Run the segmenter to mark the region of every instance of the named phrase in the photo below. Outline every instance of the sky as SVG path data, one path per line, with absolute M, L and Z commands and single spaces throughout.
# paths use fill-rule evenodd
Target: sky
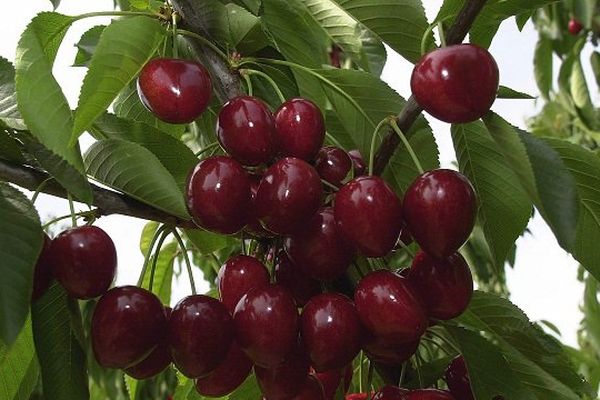
M 538 215 L 530 222 L 528 234 L 518 240 L 517 261 L 514 269 L 509 269 L 507 277 L 513 303 L 525 311 L 532 320 L 548 320 L 557 326 L 562 333 L 562 339 L 566 344 L 577 346 L 576 334 L 581 317 L 579 308 L 584 286 L 576 280 L 578 263 L 559 247 L 551 231 Z M 537 35 L 530 23 L 520 33 L 512 19 L 503 24 L 490 49 L 500 67 L 500 83 L 511 88 L 534 95 L 538 94 L 533 74 L 533 53 Z M 116 284 L 135 284 L 143 262 L 143 257 L 139 249 L 139 236 L 146 221 L 120 216 L 108 216 L 100 219 L 96 224 L 108 232 L 117 247 L 119 266 Z M 67 34 L 59 52 L 53 72 L 69 101 L 72 108 L 76 108 L 79 91 L 86 69 L 71 66 L 76 53 L 75 44 L 83 32 L 96 24 L 108 24 L 111 20 L 105 16 L 76 22 Z M 0 55 L 14 62 L 15 50 L 21 33 L 36 14 L 42 11 L 52 11 L 50 0 L 21 0 L 10 12 L 10 23 L 0 24 Z M 388 48 L 388 60 L 381 78 L 407 99 L 410 95 L 409 80 L 413 66 Z M 497 100 L 492 109 L 516 126 L 526 128 L 526 119 L 534 115 L 539 106 L 535 101 Z M 433 128 L 440 151 L 440 160 L 443 167 L 452 167 L 455 156 L 450 135 L 450 126 L 427 116 Z M 58 12 L 71 15 L 112 9 L 113 0 L 62 0 Z M 69 213 L 67 201 L 42 194 L 37 201 L 36 205 L 43 220 Z M 173 287 L 173 304 L 190 293 L 187 277 L 183 273 L 181 281 L 175 281 Z M 429 19 L 433 19 L 443 0 L 423 0 Z M 203 282 L 200 270 L 196 268 L 194 272 L 199 291 L 205 289 L 198 283 Z M 92 139 L 83 137 L 82 148 L 89 145 Z

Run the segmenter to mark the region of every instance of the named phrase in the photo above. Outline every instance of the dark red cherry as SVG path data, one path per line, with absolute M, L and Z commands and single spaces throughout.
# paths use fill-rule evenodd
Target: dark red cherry
M 268 238 L 273 236 L 273 233 L 266 230 L 262 225 L 258 219 L 255 212 L 255 206 L 256 194 L 262 177 L 263 176 L 259 175 L 249 174 L 251 182 L 250 187 L 251 200 L 251 204 L 249 210 L 247 210 L 247 226 L 243 229 L 251 235 L 258 238 Z
M 417 351 L 419 344 L 419 340 L 403 344 L 389 342 L 372 334 L 368 334 L 363 343 L 363 348 L 368 357 L 373 361 L 387 365 L 394 366 L 400 365 L 412 357 Z
M 294 98 L 282 104 L 275 114 L 275 141 L 279 154 L 285 157 L 296 157 L 308 161 L 313 160 L 323 143 L 325 135 L 325 125 L 323 115 L 317 106 L 309 100 L 301 98 Z
M 463 400 L 474 400 L 474 398 L 471 387 L 468 373 L 464 358 L 461 356 L 457 356 L 448 367 L 445 372 L 444 378 L 452 395 L 458 399 Z
M 335 280 L 344 274 L 354 257 L 354 249 L 341 236 L 335 223 L 334 212 L 332 208 L 328 207 L 322 209 L 309 220 L 305 222 L 305 226 L 285 239 L 284 244 L 287 253 L 292 261 L 304 273 L 312 278 L 324 281 Z
M 158 118 L 169 123 L 183 124 L 192 122 L 205 110 L 210 101 L 212 86 L 209 73 L 201 64 L 188 60 L 157 58 L 146 64 L 141 71 L 137 81 L 137 90 L 142 103 Z
M 343 393 L 346 393 L 351 385 L 353 373 L 353 366 L 351 362 L 345 368 L 335 369 L 314 374 L 323 386 L 325 396 L 326 400 L 333 400 L 341 385 L 343 389 Z
M 348 151 L 348 155 L 349 155 L 352 161 L 354 170 L 354 176 L 357 177 L 363 175 L 367 172 L 367 165 L 364 160 L 359 150 L 355 149 L 353 150 Z
M 253 363 L 243 352 L 239 347 L 235 341 L 230 347 L 227 356 L 211 374 L 203 378 L 197 379 L 195 383 L 196 390 L 200 395 L 208 397 L 219 397 L 224 396 L 232 392 L 240 386 L 246 379 L 249 375 L 252 369 Z
M 346 151 L 338 147 L 330 146 L 319 149 L 315 162 L 315 168 L 323 180 L 335 186 L 340 186 L 349 173 L 353 165 L 351 158 Z
M 146 290 L 135 286 L 114 287 L 101 297 L 97 303 L 93 313 L 91 325 L 91 334 L 92 346 L 96 359 L 100 365 L 106 368 L 127 368 L 138 363 L 150 354 L 163 338 L 164 333 L 167 328 L 167 321 L 165 311 L 158 297 Z
M 577 35 L 581 32 L 583 28 L 583 24 L 578 20 L 574 18 L 569 19 L 568 27 L 569 33 L 572 35 Z
M 38 300 L 43 295 L 50 285 L 53 277 L 52 272 L 51 255 L 50 251 L 51 243 L 51 239 L 44 233 L 44 241 L 34 269 L 33 287 L 31 299 L 33 303 Z
M 465 259 L 457 252 L 444 260 L 438 260 L 421 251 L 416 254 L 410 269 L 408 278 L 422 300 L 429 317 L 441 320 L 449 320 L 461 315 L 467 307 L 473 294 L 473 278 Z
M 469 180 L 463 175 L 455 171 L 444 169 L 440 169 L 427 172 L 417 178 L 406 191 L 403 202 L 403 216 L 410 232 L 421 248 L 430 255 L 440 259 L 446 258 L 457 251 L 469 237 L 474 227 L 477 211 L 477 200 L 475 192 Z
M 298 314 L 294 300 L 291 294 L 280 285 L 271 285 L 254 288 L 244 295 L 237 305 L 234 314 L 234 319 L 239 345 L 249 357 L 258 365 L 265 368 L 272 368 L 281 364 L 296 345 L 298 334 Z
M 244 165 L 254 166 L 269 162 L 274 155 L 274 124 L 272 115 L 266 104 L 258 98 L 247 96 L 239 96 L 226 103 L 219 112 L 217 124 L 217 133 L 219 142 L 227 153 Z
M 427 319 L 419 298 L 408 280 L 387 270 L 378 270 L 368 274 L 358 283 L 354 298 L 359 317 L 367 329 L 373 334 L 391 343 L 410 343 L 419 339 L 427 327 Z
M 215 156 L 203 160 L 198 163 L 188 178 L 186 196 L 188 210 L 198 225 L 205 229 L 224 234 L 230 234 L 238 232 L 246 223 L 248 209 L 251 203 L 250 186 L 251 182 L 249 176 L 240 164 L 232 158 L 224 156 Z
M 136 379 L 141 380 L 150 378 L 157 375 L 166 369 L 171 363 L 171 356 L 166 333 L 165 331 L 162 339 L 156 347 L 145 359 L 131 367 L 124 370 L 126 374 Z M 165 313 L 167 321 L 169 322 L 172 310 L 170 307 L 165 307 Z
M 343 54 L 343 50 L 338 46 L 334 44 L 333 44 L 329 53 L 330 59 L 330 65 L 336 68 L 341 68 L 341 57 Z
M 359 352 L 361 347 L 362 331 L 361 324 L 355 307 L 351 300 L 341 294 L 333 293 L 325 293 L 312 298 L 303 309 L 301 317 L 301 336 L 314 369 L 319 372 L 342 368 L 354 359 Z
M 382 388 L 374 395 L 373 400 L 403 400 L 406 398 L 404 397 L 408 392 L 408 390 L 400 388 L 396 386 L 387 385 Z
M 496 62 L 490 53 L 485 49 L 472 44 L 460 44 L 434 50 L 424 56 L 414 68 L 411 79 L 411 86 L 412 92 L 417 102 L 423 109 L 436 118 L 449 123 L 464 123 L 471 122 L 480 118 L 489 111 L 496 97 L 499 85 L 499 71 Z
M 234 330 L 231 316 L 223 304 L 217 300 L 203 295 L 192 295 L 181 300 L 173 310 L 169 324 L 168 337 L 173 362 L 182 374 L 190 378 L 204 377 L 212 372 L 225 360 L 234 337 Z
M 304 382 L 304 385 L 300 393 L 296 396 L 291 399 L 293 400 L 326 400 L 322 385 L 316 377 L 310 374 Z
M 322 191 L 322 186 L 319 175 L 313 167 L 299 158 L 288 157 L 280 160 L 270 167 L 265 173 L 257 191 L 255 202 L 255 211 L 257 216 L 268 230 L 278 234 L 289 234 L 304 224 L 317 212 L 321 201 Z
M 449 392 L 441 390 L 433 389 L 421 389 L 417 390 L 413 390 L 409 392 L 409 393 L 405 395 L 404 400 L 464 400 L 462 399 L 455 399 Z
M 280 285 L 286 288 L 293 296 L 298 307 L 302 307 L 314 296 L 315 296 L 321 292 L 321 286 L 318 280 L 313 279 L 308 276 L 288 258 L 287 254 L 283 251 L 281 251 L 278 256 L 278 261 L 274 268 L 275 281 Z
M 370 400 L 369 397 L 370 396 L 366 393 L 351 393 L 353 394 L 348 394 L 345 396 L 345 400 Z
M 273 368 L 263 368 L 259 366 L 255 366 L 255 372 L 258 384 L 266 400 L 287 400 L 297 395 L 303 389 L 304 383 L 307 378 L 309 371 L 309 361 L 305 351 L 302 345 L 298 344 L 282 364 Z
M 117 254 L 113 241 L 107 233 L 100 228 L 93 226 L 83 226 L 64 231 L 52 240 L 49 251 L 53 274 L 57 280 L 71 296 L 80 299 L 91 299 L 103 294 L 108 290 L 115 276 L 117 264 Z
M 230 313 L 233 314 L 236 305 L 243 295 L 253 288 L 269 284 L 270 278 L 269 274 L 266 268 L 260 261 L 253 257 L 242 255 L 238 255 L 227 260 L 220 270 L 217 279 L 217 283 L 220 295 L 220 299 Z
M 400 233 L 402 222 L 402 208 L 401 201 L 388 184 L 380 178 L 375 176 L 363 176 L 354 179 L 342 187 L 337 193 L 334 202 L 334 212 L 338 230 L 347 241 L 356 246 L 361 253 L 368 257 L 382 257 L 386 255 L 394 248 Z

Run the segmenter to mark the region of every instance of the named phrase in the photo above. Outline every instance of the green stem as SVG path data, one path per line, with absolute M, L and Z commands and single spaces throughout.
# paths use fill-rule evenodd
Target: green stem
M 156 242 L 161 234 L 167 228 L 164 224 L 157 229 L 152 238 L 149 246 L 144 258 L 144 262 L 142 268 L 138 281 L 137 286 L 142 287 L 143 282 L 144 278 L 154 246 Z
M 214 142 L 210 144 L 206 146 L 206 147 L 195 153 L 195 156 L 198 157 L 204 153 L 215 148 L 219 146 L 219 142 Z
M 172 232 L 180 247 L 183 254 L 187 269 L 189 277 L 192 294 L 195 295 L 197 294 L 196 288 L 193 276 L 192 266 L 183 241 L 176 228 L 173 228 L 171 232 Z
M 251 78 L 248 74 L 243 74 L 244 80 L 246 81 L 247 87 L 247 92 L 248 96 L 253 96 L 253 87 L 252 83 Z
M 412 159 L 420 174 L 424 174 L 424 170 L 419 160 L 407 139 L 399 127 L 397 123 L 395 118 L 391 118 L 387 121 L 392 128 L 397 134 L 407 149 Z
M 359 374 L 359 393 L 363 393 L 363 378 L 362 369 L 364 357 L 364 353 L 361 351 L 359 359 L 358 376 Z
M 442 48 L 447 46 L 444 29 L 443 25 L 443 21 L 439 21 L 437 24 L 439 36 L 440 36 L 440 40 L 441 46 Z
M 242 254 L 247 256 L 248 254 L 246 245 L 245 240 L 245 238 L 244 231 L 241 231 L 240 234 L 241 244 Z
M 70 192 L 67 196 L 68 201 L 69 205 L 70 213 L 72 222 L 72 226 L 73 228 L 77 227 L 77 220 L 75 211 L 74 206 L 73 200 L 71 195 Z
M 321 179 L 322 184 L 337 192 L 339 189 L 338 187 L 323 179 Z
M 388 119 L 386 116 L 386 118 L 379 122 L 377 126 L 375 128 L 372 138 L 370 147 L 369 162 L 369 175 L 373 174 L 374 159 L 375 151 L 375 145 L 378 134 L 382 126 L 388 123 Z
M 429 25 L 427 29 L 424 33 L 421 40 L 421 55 L 423 55 L 428 51 L 427 46 L 428 40 L 433 30 L 437 25 L 439 29 L 439 23 L 442 23 L 452 18 L 456 18 L 456 14 L 452 14 L 447 16 L 439 21 Z M 441 34 L 442 36 L 443 34 L 443 30 Z M 444 40 L 445 42 L 445 37 Z
M 178 30 L 177 29 L 177 19 L 178 15 L 177 12 L 173 12 L 171 16 L 172 16 L 172 38 L 173 42 L 172 45 L 173 53 L 173 57 L 177 59 L 178 57 L 177 35 Z
M 148 288 L 150 292 L 151 291 L 153 290 L 153 286 L 156 267 L 157 263 L 163 243 L 170 233 L 170 231 L 166 230 L 162 233 L 162 234 L 156 246 L 156 250 L 155 250 L 151 268 L 149 284 Z
M 100 12 L 94 12 L 81 14 L 73 17 L 75 21 L 87 18 L 95 17 L 110 16 L 147 16 L 153 18 L 158 17 L 164 19 L 164 16 L 159 13 L 155 12 L 137 11 L 104 11 Z
M 197 40 L 203 44 L 209 47 L 217 54 L 226 61 L 228 62 L 229 60 L 228 56 L 220 49 L 214 44 L 210 41 L 197 33 L 181 29 L 177 29 L 177 33 L 181 35 L 187 36 L 193 38 Z
M 44 230 L 50 226 L 51 225 L 62 220 L 70 218 L 74 215 L 77 217 L 89 215 L 95 215 L 97 211 L 97 208 L 96 210 L 90 211 L 84 211 L 73 214 L 70 214 L 55 218 L 49 221 L 42 226 Z
M 267 81 L 272 87 L 276 93 L 282 103 L 286 101 L 286 99 L 282 92 L 274 80 L 267 74 L 261 71 L 250 69 L 244 69 L 239 71 L 241 72 L 239 73 L 251 75 L 255 75 L 259 76 Z
M 53 177 L 49 177 L 47 178 L 39 184 L 31 199 L 31 203 L 34 205 L 39 195 L 43 189 L 50 180 L 54 179 Z

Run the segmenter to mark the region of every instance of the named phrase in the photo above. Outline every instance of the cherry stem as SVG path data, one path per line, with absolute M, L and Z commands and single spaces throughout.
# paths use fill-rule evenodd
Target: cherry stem
M 49 177 L 47 178 L 39 184 L 34 193 L 31 199 L 31 203 L 34 205 L 39 195 L 46 185 L 50 180 L 54 179 L 53 177 Z
M 103 11 L 101 12 L 94 12 L 81 14 L 73 17 L 75 21 L 87 18 L 109 16 L 109 17 L 114 16 L 145 16 L 153 18 L 157 17 L 163 20 L 165 19 L 165 16 L 157 12 L 135 11 Z
M 219 142 L 213 142 L 205 147 L 199 151 L 195 153 L 195 156 L 198 157 L 204 153 L 215 148 L 219 146 Z
M 424 33 L 421 40 L 421 55 L 423 55 L 428 51 L 427 47 L 428 41 L 428 39 L 432 33 L 434 28 L 437 27 L 439 29 L 439 24 L 456 17 L 456 14 L 451 14 L 440 20 L 429 25 L 427 29 Z M 440 40 L 444 34 L 443 29 L 440 34 Z M 445 40 L 445 35 L 444 37 L 444 42 Z
M 365 352 L 361 351 L 359 359 L 358 373 L 359 377 L 359 392 L 362 393 L 363 393 L 363 378 L 362 369 L 364 358 L 364 353 Z
M 398 387 L 402 387 L 402 386 L 405 376 L 407 368 L 408 361 L 405 361 L 402 366 L 401 372 L 398 384 Z
M 168 42 L 168 35 L 165 35 L 165 37 L 163 41 L 162 51 L 161 55 L 163 56 L 161 57 L 166 57 L 166 50 Z
M 76 219 L 77 214 L 75 213 L 74 204 L 72 197 L 70 193 L 67 194 L 67 198 L 69 205 L 70 212 L 72 223 L 72 227 L 75 228 L 77 227 L 77 217 Z
M 172 22 L 172 38 L 173 42 L 172 44 L 173 52 L 173 56 L 174 58 L 178 58 L 177 34 L 177 19 L 178 15 L 176 11 L 171 14 Z
M 95 210 L 89 211 L 84 211 L 73 214 L 70 214 L 55 218 L 49 221 L 42 226 L 44 230 L 54 223 L 61 221 L 65 219 L 72 218 L 73 215 L 77 217 L 86 216 L 91 216 L 95 217 L 97 212 L 100 210 L 96 209 Z
M 225 61 L 229 62 L 229 57 L 220 49 L 208 39 L 194 32 L 182 29 L 177 29 L 177 33 L 181 35 L 190 37 L 195 39 L 210 48 Z
M 138 287 L 142 287 L 145 274 L 146 273 L 150 258 L 153 251 L 152 251 L 156 242 L 163 231 L 167 228 L 166 225 L 161 225 L 156 231 L 151 239 L 150 244 L 144 258 L 144 261 L 137 285 Z
M 369 358 L 369 365 L 367 381 L 367 387 L 366 389 L 368 393 L 368 398 L 372 400 L 373 394 L 372 385 L 374 369 L 374 364 Z
M 323 179 L 321 179 L 321 183 L 326 186 L 333 190 L 333 191 L 337 192 L 339 189 L 338 187 Z
M 252 69 L 244 69 L 239 71 L 241 72 L 239 73 L 245 74 L 243 73 L 250 75 L 255 75 L 259 76 L 267 81 L 272 87 L 276 93 L 282 104 L 283 103 L 287 100 L 286 99 L 276 82 L 267 74 L 261 71 L 256 70 Z
M 455 351 L 457 352 L 455 353 L 461 354 L 461 352 L 459 348 L 453 343 L 449 340 L 441 335 L 437 333 L 432 330 L 428 330 L 427 332 L 434 337 L 439 339 L 440 340 L 445 343 Z
M 253 96 L 253 87 L 250 75 L 246 74 L 242 74 L 242 76 L 243 76 L 247 86 L 247 92 L 248 96 Z
M 405 146 L 411 157 L 420 174 L 424 174 L 424 170 L 421 164 L 412 147 L 404 134 L 397 124 L 395 117 L 387 119 L 390 126 L 396 133 L 398 135 Z
M 160 251 L 164 242 L 167 237 L 171 232 L 166 230 L 162 233 L 162 234 L 156 246 L 156 250 L 155 250 L 150 273 L 149 286 L 149 291 L 153 291 L 153 286 L 156 267 L 160 254 Z
M 386 118 L 381 121 L 378 124 L 375 128 L 372 138 L 371 143 L 369 157 L 369 175 L 373 175 L 373 170 L 375 151 L 375 145 L 378 134 L 382 127 L 388 123 L 388 118 Z
M 245 239 L 245 235 L 243 231 L 239 233 L 241 234 L 240 235 L 241 243 L 242 254 L 247 256 L 248 254 L 247 250 L 248 250 L 246 246 Z
M 189 257 L 187 253 L 185 245 L 183 241 L 176 228 L 173 228 L 171 232 L 172 232 L 180 247 L 182 251 L 186 265 L 188 273 L 192 294 L 195 295 L 197 294 L 196 288 L 193 276 L 192 267 Z
M 437 23 L 438 31 L 440 38 L 441 47 L 446 47 L 447 45 L 445 34 L 444 30 L 443 21 L 440 21 Z

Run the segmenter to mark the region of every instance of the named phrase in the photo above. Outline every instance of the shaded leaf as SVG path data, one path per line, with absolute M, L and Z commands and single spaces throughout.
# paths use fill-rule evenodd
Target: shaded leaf
M 178 248 L 178 243 L 172 242 L 163 245 L 156 263 L 152 292 L 158 296 L 163 304 L 168 305 L 170 304 L 171 296 L 171 289 L 173 274 L 173 268 L 176 255 Z M 154 257 L 153 255 L 143 280 L 142 287 L 149 288 L 149 285 L 151 273 L 151 267 Z
M 526 93 L 520 92 L 504 86 L 500 86 L 497 94 L 497 98 L 502 99 L 527 99 L 525 100 L 535 99 L 535 97 L 530 95 Z
M 79 41 L 76 45 L 78 49 L 73 65 L 74 66 L 88 66 L 95 51 L 101 36 L 103 32 L 106 27 L 105 25 L 99 25 L 91 28 L 82 35 Z
M 235 239 L 231 237 L 217 234 L 200 229 L 186 229 L 185 231 L 186 235 L 201 255 L 202 254 L 209 254 L 230 246 L 235 243 Z
M 33 340 L 31 325 L 31 321 L 28 319 L 17 339 L 11 347 L 7 349 L 0 341 L 0 398 L 4 400 L 18 400 L 29 399 L 31 394 L 37 385 L 39 376 L 39 367 L 37 362 Z
M 541 35 L 536 45 L 534 56 L 534 74 L 537 85 L 544 99 L 549 99 L 549 94 L 552 88 L 553 76 L 553 57 L 552 44 L 551 40 Z
M 26 127 L 19 112 L 17 104 L 17 98 L 15 84 L 15 70 L 13 66 L 9 61 L 2 57 L 0 57 L 0 120 L 9 127 L 16 129 L 26 129 Z

